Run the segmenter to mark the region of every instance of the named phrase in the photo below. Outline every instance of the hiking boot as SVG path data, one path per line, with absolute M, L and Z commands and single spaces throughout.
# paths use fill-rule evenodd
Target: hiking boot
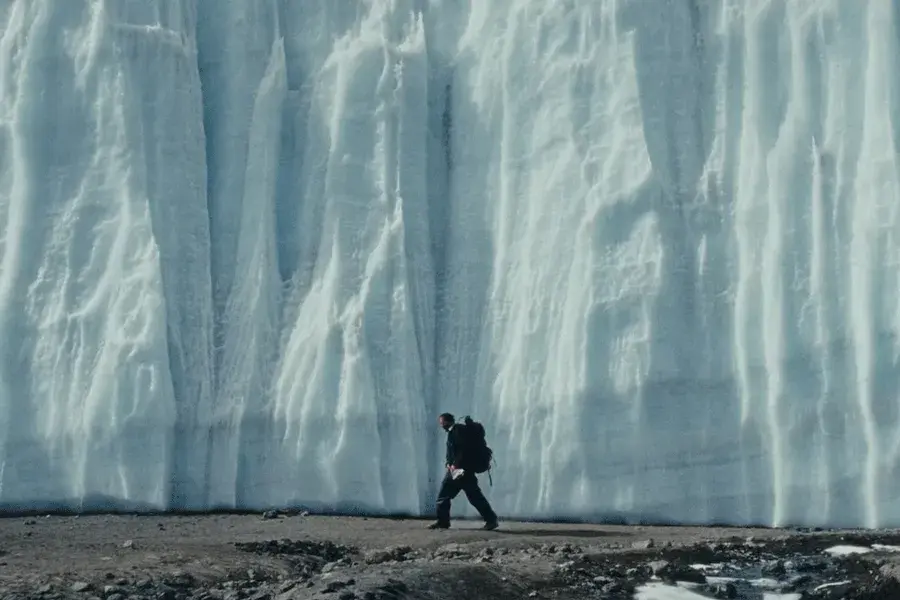
M 496 520 L 488 522 L 483 526 L 483 530 L 487 531 L 491 531 L 496 530 L 499 526 L 499 522 Z
M 449 529 L 450 527 L 449 523 L 446 523 L 437 522 L 433 523 L 427 527 L 428 530 Z

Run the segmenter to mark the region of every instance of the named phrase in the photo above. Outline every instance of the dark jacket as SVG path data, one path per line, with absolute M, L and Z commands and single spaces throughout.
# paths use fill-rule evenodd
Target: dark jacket
M 453 427 L 447 434 L 446 451 L 446 465 L 452 465 L 457 468 L 465 468 L 465 454 L 463 429 L 463 425 L 456 423 Z

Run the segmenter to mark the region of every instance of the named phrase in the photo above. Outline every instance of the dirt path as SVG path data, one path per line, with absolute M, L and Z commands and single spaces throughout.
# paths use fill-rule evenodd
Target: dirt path
M 450 542 L 474 546 L 514 549 L 549 543 L 572 542 L 586 548 L 624 548 L 651 538 L 660 546 L 668 542 L 680 544 L 738 536 L 774 537 L 784 532 L 764 529 L 676 527 L 643 527 L 504 522 L 500 531 L 482 532 L 477 521 L 456 521 L 452 530 L 435 532 L 424 529 L 429 521 L 415 520 L 287 515 L 267 520 L 258 515 L 142 516 L 105 516 L 58 516 L 0 519 L 0 562 L 4 562 L 0 582 L 20 578 L 24 570 L 50 577 L 70 573 L 83 577 L 123 570 L 151 576 L 161 564 L 232 563 L 249 565 L 259 561 L 235 549 L 233 543 L 287 538 L 294 540 L 327 540 L 366 551 L 401 545 L 424 550 L 432 550 Z
M 798 538 L 796 532 L 745 528 L 645 527 L 504 522 L 500 531 L 482 532 L 477 522 L 458 520 L 450 531 L 425 531 L 428 521 L 291 515 L 264 518 L 259 515 L 203 515 L 195 516 L 59 516 L 0 519 L 0 591 L 3 597 L 54 599 L 79 598 L 183 600 L 187 598 L 233 600 L 289 600 L 293 598 L 331 598 L 335 600 L 405 598 L 520 598 L 631 597 L 631 590 L 606 576 L 616 570 L 609 557 L 617 557 L 631 580 L 641 576 L 634 566 L 683 547 L 702 548 L 735 545 L 742 548 L 750 537 L 752 547 Z

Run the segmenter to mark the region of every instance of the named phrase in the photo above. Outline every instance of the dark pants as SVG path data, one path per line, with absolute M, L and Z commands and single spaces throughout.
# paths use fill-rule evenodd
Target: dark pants
M 463 490 L 468 500 L 487 523 L 495 522 L 497 517 L 490 504 L 482 492 L 478 483 L 477 477 L 472 472 L 466 472 L 460 477 L 454 480 L 448 471 L 443 479 L 437 499 L 437 522 L 449 526 L 450 520 L 451 501 Z

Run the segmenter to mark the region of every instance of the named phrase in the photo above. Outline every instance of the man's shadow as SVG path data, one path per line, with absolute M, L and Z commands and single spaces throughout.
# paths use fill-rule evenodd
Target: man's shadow
M 595 538 L 619 536 L 627 535 L 627 534 L 591 529 L 551 529 L 533 528 L 509 530 L 505 530 L 501 522 L 500 528 L 493 533 L 527 537 L 545 537 L 574 538 Z

